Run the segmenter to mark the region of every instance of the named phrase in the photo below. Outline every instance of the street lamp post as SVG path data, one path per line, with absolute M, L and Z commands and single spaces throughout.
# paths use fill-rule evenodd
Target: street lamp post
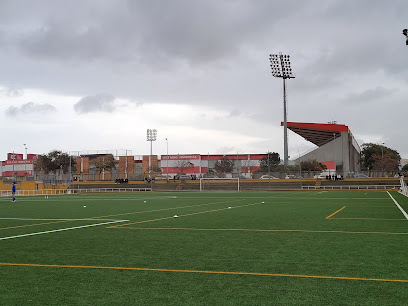
M 24 162 L 25 168 L 24 166 L 25 170 L 25 173 L 24 174 L 26 178 L 27 172 L 26 167 L 26 163 L 28 159 L 27 150 L 26 144 L 23 144 L 25 149 L 25 164 Z
M 384 176 L 384 151 L 383 153 L 384 145 L 386 143 L 382 142 L 384 143 L 381 143 L 381 160 L 382 172 L 382 176 Z
M 13 160 L 12 168 L 13 170 L 13 180 L 16 181 L 15 166 L 15 154 L 13 150 L 12 160 Z
M 151 187 L 152 185 L 152 179 L 151 175 L 152 169 L 152 142 L 157 140 L 157 130 L 155 129 L 147 129 L 147 141 L 150 141 L 151 145 L 150 147 L 149 164 L 149 178 L 151 181 Z
M 167 182 L 169 182 L 168 175 L 168 162 L 169 158 L 168 153 L 168 138 L 165 138 L 166 142 L 166 152 L 167 156 L 166 163 L 166 178 Z
M 300 151 L 298 148 L 298 153 L 299 159 L 298 157 L 299 163 L 299 178 L 302 178 L 301 162 L 300 157 Z
M 335 154 L 335 144 L 334 142 L 336 138 L 336 134 L 334 132 L 333 134 L 333 155 L 334 171 L 335 176 L 336 174 L 336 169 Z
M 285 171 L 288 164 L 288 150 L 287 127 L 287 118 L 286 95 L 286 79 L 296 78 L 292 73 L 291 65 L 290 62 L 289 55 L 284 55 L 280 52 L 279 54 L 270 54 L 270 66 L 272 70 L 272 76 L 283 79 L 283 95 L 284 117 L 284 163 Z
M 69 160 L 69 185 L 71 185 L 72 179 L 72 162 L 71 151 L 68 152 Z

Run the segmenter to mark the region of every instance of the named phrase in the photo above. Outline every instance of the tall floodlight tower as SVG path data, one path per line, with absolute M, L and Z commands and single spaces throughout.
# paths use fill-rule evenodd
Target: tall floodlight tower
M 280 52 L 279 54 L 270 54 L 270 64 L 272 71 L 272 76 L 283 79 L 283 95 L 284 117 L 284 162 L 285 170 L 288 165 L 288 150 L 287 127 L 287 118 L 286 95 L 286 79 L 296 78 L 292 73 L 289 55 L 284 55 Z
M 152 166 L 152 142 L 157 140 L 157 130 L 155 129 L 147 129 L 147 141 L 150 141 L 151 143 L 151 148 L 149 158 L 149 177 L 151 180 Z

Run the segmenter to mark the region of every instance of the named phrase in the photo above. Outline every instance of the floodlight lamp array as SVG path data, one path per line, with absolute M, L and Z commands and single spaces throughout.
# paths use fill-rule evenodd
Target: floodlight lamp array
M 295 77 L 292 72 L 290 61 L 290 56 L 288 55 L 276 54 L 270 54 L 270 65 L 272 72 L 273 77 L 278 77 L 286 79 L 287 78 L 295 78 Z
M 147 141 L 156 141 L 157 137 L 157 130 L 155 129 L 147 129 Z

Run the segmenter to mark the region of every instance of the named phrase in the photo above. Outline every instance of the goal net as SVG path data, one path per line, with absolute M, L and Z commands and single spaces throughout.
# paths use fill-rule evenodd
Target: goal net
M 200 178 L 200 191 L 214 191 L 218 190 L 223 191 L 240 191 L 240 179 L 238 178 Z

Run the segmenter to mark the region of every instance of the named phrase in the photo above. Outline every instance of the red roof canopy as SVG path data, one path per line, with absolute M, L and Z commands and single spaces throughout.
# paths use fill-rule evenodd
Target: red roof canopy
M 334 124 L 330 123 L 326 124 L 318 123 L 309 123 L 291 122 L 287 122 L 287 128 L 296 133 L 319 147 L 320 147 L 336 138 L 340 137 L 340 132 L 348 132 L 349 130 L 348 126 L 340 124 Z M 284 122 L 281 122 L 282 127 Z

